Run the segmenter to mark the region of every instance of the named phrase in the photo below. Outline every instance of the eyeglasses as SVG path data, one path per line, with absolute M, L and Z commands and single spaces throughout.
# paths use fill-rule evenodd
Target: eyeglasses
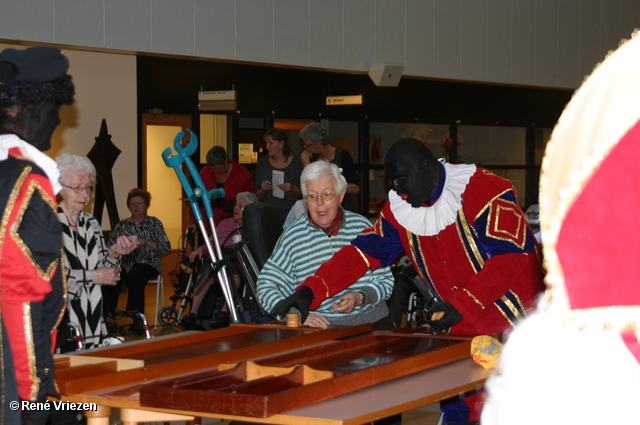
M 320 195 L 316 194 L 309 194 L 305 196 L 305 199 L 309 202 L 315 202 L 318 200 L 318 196 L 319 196 L 325 201 L 330 201 L 337 195 L 334 193 L 325 192 Z
M 78 194 L 85 192 L 90 194 L 94 189 L 94 187 L 90 185 L 88 186 L 78 186 L 72 187 L 61 183 L 61 185 L 73 191 Z
M 234 206 L 234 208 L 240 208 L 242 212 L 244 209 L 246 207 L 237 203 Z
M 307 149 L 315 144 L 311 143 L 307 143 L 309 144 L 303 144 L 303 146 L 306 150 Z
M 129 207 L 144 206 L 145 206 L 145 202 L 132 202 L 128 204 Z
M 540 214 L 539 210 L 532 210 L 530 211 L 526 211 L 525 213 L 525 217 L 528 219 L 539 219 L 539 214 Z

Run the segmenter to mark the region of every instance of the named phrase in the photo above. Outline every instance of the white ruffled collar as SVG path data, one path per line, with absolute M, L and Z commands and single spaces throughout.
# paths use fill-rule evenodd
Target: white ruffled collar
M 456 165 L 444 163 L 446 178 L 441 196 L 431 207 L 415 207 L 403 200 L 392 188 L 389 192 L 390 207 L 397 221 L 405 228 L 415 234 L 422 236 L 434 236 L 456 221 L 458 211 L 462 206 L 462 195 L 471 177 L 476 171 L 476 166 L 472 164 L 462 164 Z
M 33 146 L 19 138 L 17 135 L 11 134 L 0 135 L 0 160 L 5 160 L 8 156 L 10 148 L 18 147 L 24 156 L 30 159 L 40 167 L 45 173 L 51 182 L 55 193 L 59 193 L 62 188 L 61 184 L 59 182 L 59 176 L 60 174 L 55 161 L 45 154 Z

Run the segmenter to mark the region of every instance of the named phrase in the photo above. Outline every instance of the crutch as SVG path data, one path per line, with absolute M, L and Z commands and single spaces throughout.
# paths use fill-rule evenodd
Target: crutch
M 187 147 L 183 146 L 182 141 L 185 135 L 183 131 L 178 132 L 174 140 L 174 148 L 177 153 L 171 157 L 172 149 L 167 147 L 161 154 L 166 165 L 175 171 L 186 194 L 199 227 L 203 235 L 207 235 L 206 228 L 197 201 L 202 198 L 213 238 L 205 237 L 205 242 L 211 261 L 212 269 L 217 272 L 225 299 L 229 307 L 231 318 L 234 323 L 240 323 L 239 316 L 234 299 L 228 267 L 224 262 L 213 219 L 214 215 L 211 205 L 211 199 L 223 198 L 225 194 L 224 189 L 214 189 L 208 192 L 197 170 L 190 157 L 195 151 L 198 145 L 198 138 L 191 130 L 187 129 L 191 136 Z M 185 164 L 194 182 L 195 187 L 193 189 L 180 165 Z

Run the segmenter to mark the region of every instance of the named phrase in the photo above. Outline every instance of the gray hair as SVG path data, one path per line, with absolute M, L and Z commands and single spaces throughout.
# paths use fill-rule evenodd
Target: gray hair
M 259 200 L 255 193 L 247 191 L 242 191 L 244 192 L 239 192 L 236 197 L 236 199 L 242 199 L 246 200 L 250 204 L 259 202 Z
M 337 165 L 328 162 L 324 160 L 318 160 L 308 165 L 304 168 L 300 178 L 301 190 L 304 198 L 307 194 L 307 190 L 306 183 L 310 181 L 317 181 L 329 177 L 333 179 L 334 183 L 334 188 L 338 194 L 346 191 L 347 187 L 347 182 L 340 169 Z
M 86 157 L 74 154 L 62 154 L 55 159 L 60 173 L 59 181 L 62 182 L 68 179 L 73 172 L 86 172 L 90 175 L 92 183 L 95 184 L 96 178 L 96 170 L 92 162 Z
M 313 144 L 315 145 L 322 142 L 322 145 L 328 145 L 330 142 L 330 136 L 328 131 L 323 125 L 318 122 L 313 122 L 308 124 L 299 131 L 299 137 L 302 139 L 306 138 Z

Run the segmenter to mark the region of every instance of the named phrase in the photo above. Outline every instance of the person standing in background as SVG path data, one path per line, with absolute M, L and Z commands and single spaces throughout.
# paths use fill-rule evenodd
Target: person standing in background
M 206 157 L 207 165 L 201 169 L 200 176 L 207 190 L 211 190 L 221 188 L 225 189 L 225 197 L 212 200 L 212 205 L 214 216 L 214 223 L 216 227 L 223 218 L 228 218 L 233 217 L 233 206 L 235 202 L 237 194 L 244 191 L 252 192 L 254 188 L 253 178 L 247 169 L 242 165 L 235 161 L 228 159 L 225 149 L 219 146 L 215 146 L 209 150 Z
M 359 178 L 351 155 L 345 149 L 331 145 L 329 132 L 323 125 L 317 122 L 313 122 L 308 124 L 300 130 L 299 136 L 303 141 L 305 150 L 300 155 L 302 163 L 305 167 L 309 164 L 320 159 L 336 164 L 341 170 L 347 181 L 347 190 L 341 207 L 353 212 L 357 212 L 355 197 L 359 192 Z
M 277 207 L 280 214 L 281 222 L 284 223 L 288 213 L 297 200 L 301 199 L 300 178 L 303 167 L 300 157 L 292 155 L 285 131 L 274 126 L 264 136 L 268 156 L 261 158 L 256 166 L 255 179 L 255 192 L 261 202 L 269 203 Z

